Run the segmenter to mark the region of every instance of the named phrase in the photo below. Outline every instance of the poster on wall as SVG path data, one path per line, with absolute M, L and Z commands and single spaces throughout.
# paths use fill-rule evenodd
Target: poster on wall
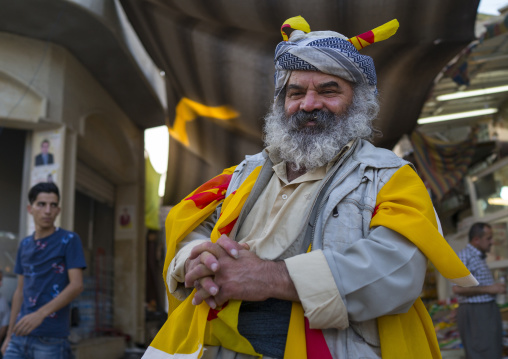
M 32 142 L 31 164 L 30 179 L 30 187 L 42 182 L 53 182 L 60 188 L 60 197 L 62 194 L 61 187 L 62 173 L 63 169 L 62 165 L 64 157 L 64 138 L 65 130 L 63 127 L 55 130 L 33 131 Z M 29 234 L 33 233 L 35 229 L 31 215 L 27 222 L 27 229 Z M 60 217 L 57 217 L 56 223 L 57 227 L 60 223 Z M 62 203 L 61 197 L 59 202 Z
M 45 131 L 35 131 L 33 135 L 32 149 L 32 165 L 31 186 L 41 182 L 53 182 L 58 185 L 61 175 L 61 165 L 63 158 L 63 140 L 64 133 L 62 128 L 57 130 Z
M 133 205 L 118 205 L 116 213 L 116 237 L 120 239 L 136 239 L 136 225 L 135 221 L 136 217 L 136 207 Z

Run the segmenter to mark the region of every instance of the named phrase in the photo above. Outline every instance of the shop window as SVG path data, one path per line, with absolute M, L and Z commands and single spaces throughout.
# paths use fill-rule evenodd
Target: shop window
M 113 327 L 113 262 L 114 234 L 114 209 L 106 204 L 98 201 L 87 195 L 78 191 L 75 198 L 75 230 L 81 237 L 87 263 L 87 268 L 84 273 L 84 290 L 73 303 L 74 310 L 77 319 L 71 328 L 71 340 L 75 342 L 92 337 L 107 335 L 114 332 Z

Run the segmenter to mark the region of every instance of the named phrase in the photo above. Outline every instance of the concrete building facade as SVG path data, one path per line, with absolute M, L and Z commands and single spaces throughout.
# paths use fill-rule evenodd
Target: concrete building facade
M 90 352 L 102 350 L 100 357 L 114 357 L 114 352 L 122 349 L 125 337 L 136 343 L 144 343 L 145 228 L 144 223 L 144 128 L 165 124 L 165 86 L 163 77 L 143 49 L 127 21 L 118 1 L 24 1 L 1 1 L 0 28 L 0 197 L 5 199 L 0 202 L 0 245 L 2 252 L 0 266 L 7 280 L 2 292 L 12 291 L 15 279 L 13 269 L 17 243 L 33 230 L 32 220 L 26 212 L 28 189 L 37 182 L 54 181 L 60 187 L 62 211 L 57 224 L 67 229 L 76 231 L 81 237 L 88 265 L 85 275 L 85 292 L 76 300 L 82 323 L 72 330 L 77 357 L 90 357 Z M 37 158 L 45 145 L 51 156 L 51 163 L 40 163 Z M 118 338 L 111 341 L 99 337 Z

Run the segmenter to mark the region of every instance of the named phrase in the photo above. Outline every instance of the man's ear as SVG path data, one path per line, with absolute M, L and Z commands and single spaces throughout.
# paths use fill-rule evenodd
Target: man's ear
M 29 204 L 27 206 L 27 212 L 30 214 L 32 214 L 32 206 L 33 205 Z

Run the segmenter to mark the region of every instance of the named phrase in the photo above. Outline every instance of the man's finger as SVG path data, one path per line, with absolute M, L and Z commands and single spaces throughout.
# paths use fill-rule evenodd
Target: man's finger
M 219 292 L 219 288 L 217 284 L 214 281 L 212 277 L 205 277 L 198 281 L 199 283 L 199 287 L 201 288 L 195 288 L 198 289 L 202 289 L 210 296 L 215 296 Z
M 219 268 L 219 262 L 217 258 L 214 254 L 207 252 L 205 252 L 201 254 L 200 259 L 203 264 L 210 270 L 215 273 Z
M 219 292 L 218 295 L 209 298 L 213 298 L 214 302 L 215 305 L 219 307 L 223 306 L 229 299 L 224 296 Z
M 192 300 L 192 304 L 194 305 L 198 305 L 202 303 L 205 300 L 211 296 L 202 288 L 198 290 L 197 289 Z
M 23 336 L 27 334 L 28 328 L 28 323 L 22 322 L 21 321 L 17 324 L 19 324 L 16 329 L 15 327 L 16 335 Z
M 210 277 L 205 277 L 195 281 L 194 286 L 196 290 L 192 302 L 195 306 L 199 304 L 204 300 L 211 308 L 215 308 L 215 301 L 207 300 L 215 295 L 219 292 L 219 288 L 214 281 L 212 277 L 208 276 Z
M 249 245 L 245 243 L 241 244 L 231 239 L 227 236 L 225 235 L 221 235 L 217 241 L 216 243 L 225 250 L 228 254 L 234 258 L 238 258 L 239 252 L 240 250 L 245 249 L 250 249 Z
M 22 324 L 21 320 L 20 322 L 19 322 L 14 326 L 13 331 L 16 335 L 20 335 L 20 331 Z
M 223 253 L 223 249 L 216 243 L 208 242 L 206 242 L 201 244 L 194 247 L 191 251 L 190 256 L 189 254 L 189 259 L 194 259 L 200 256 L 203 252 L 208 252 L 212 254 L 217 257 Z
M 194 266 L 186 273 L 185 278 L 185 287 L 188 288 L 193 287 L 196 280 L 200 280 L 201 278 L 208 277 L 214 274 L 211 270 L 204 265 L 205 264 L 200 263 L 200 264 Z
M 188 256 L 188 260 L 192 262 L 198 259 L 202 263 L 208 268 L 214 272 L 216 272 L 219 268 L 219 263 L 218 259 L 226 253 L 222 247 L 215 243 L 207 242 L 209 243 L 204 243 L 193 248 L 189 257 Z
M 210 308 L 215 309 L 217 306 L 217 304 L 215 300 L 215 297 L 209 297 L 204 300 L 207 303 Z

